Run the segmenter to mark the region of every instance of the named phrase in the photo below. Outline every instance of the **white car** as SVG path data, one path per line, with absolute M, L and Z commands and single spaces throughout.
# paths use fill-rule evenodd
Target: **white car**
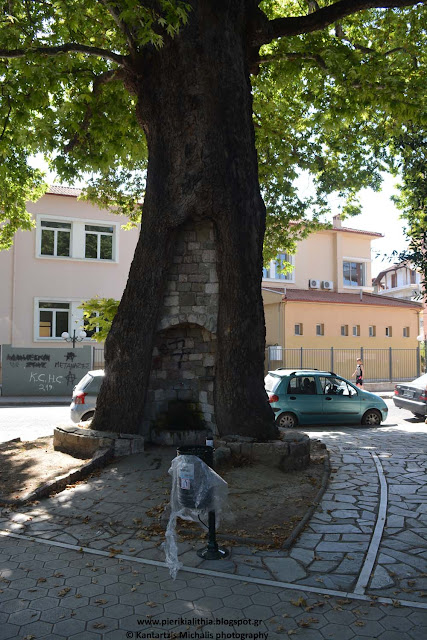
M 71 420 L 76 423 L 88 420 L 92 418 L 95 412 L 97 397 L 104 378 L 104 370 L 92 370 L 87 373 L 74 388 L 70 410 Z

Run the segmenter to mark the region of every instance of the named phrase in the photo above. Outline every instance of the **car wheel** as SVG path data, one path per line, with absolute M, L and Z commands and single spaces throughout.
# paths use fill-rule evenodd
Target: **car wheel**
M 426 417 L 423 414 L 412 412 L 415 417 L 420 419 L 424 419 Z
M 382 418 L 380 411 L 376 409 L 369 409 L 364 415 L 362 419 L 362 424 L 365 425 L 376 426 L 381 424 Z
M 296 427 L 298 423 L 297 419 L 295 415 L 291 413 L 283 413 L 276 419 L 276 423 L 279 427 L 284 428 L 292 428 Z
M 81 419 L 82 422 L 88 421 L 88 420 L 93 418 L 95 412 L 94 411 L 90 411 L 83 415 L 83 417 Z

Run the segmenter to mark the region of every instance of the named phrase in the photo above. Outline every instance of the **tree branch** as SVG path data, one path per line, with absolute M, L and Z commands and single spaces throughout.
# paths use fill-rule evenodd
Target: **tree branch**
M 7 96 L 8 104 L 8 112 L 5 118 L 5 119 L 2 132 L 0 136 L 0 141 L 2 140 L 4 136 L 7 129 L 7 127 L 10 121 L 10 117 L 12 109 L 11 100 L 10 101 L 10 96 Z
M 315 62 L 318 66 L 324 69 L 328 69 L 325 60 L 318 54 L 314 54 L 295 52 L 289 52 L 276 55 L 267 56 L 261 57 L 255 61 L 255 64 L 260 64 L 267 63 L 280 60 L 286 60 L 295 61 L 293 60 L 311 61 Z
M 108 0 L 98 0 L 110 13 L 114 21 L 118 27 L 125 36 L 130 49 L 134 54 L 137 49 L 137 45 L 131 30 L 127 24 L 120 18 L 120 12 L 117 7 L 112 6 Z
M 264 19 L 263 24 L 259 24 L 253 36 L 253 45 L 258 47 L 280 37 L 299 35 L 323 29 L 328 26 L 345 17 L 361 11 L 373 8 L 397 8 L 416 5 L 417 4 L 425 4 L 425 0 L 340 0 L 333 4 L 322 8 L 304 16 L 277 18 L 272 20 Z
M 49 47 L 37 47 L 25 49 L 14 49 L 10 50 L 4 49 L 0 49 L 0 58 L 14 59 L 15 58 L 24 58 L 30 55 L 35 54 L 46 56 L 54 56 L 69 52 L 82 53 L 93 56 L 104 58 L 113 61 L 123 67 L 127 57 L 101 48 L 88 46 L 75 43 L 64 43 L 66 44 Z
M 64 152 L 67 153 L 73 150 L 77 146 L 89 129 L 90 122 L 93 114 L 92 105 L 89 104 L 86 111 L 84 118 L 79 128 L 79 132 L 75 134 L 68 144 L 64 146 Z M 98 76 L 94 76 L 92 95 L 96 97 L 101 92 L 102 86 L 116 79 L 117 80 L 123 72 L 122 70 L 110 70 Z

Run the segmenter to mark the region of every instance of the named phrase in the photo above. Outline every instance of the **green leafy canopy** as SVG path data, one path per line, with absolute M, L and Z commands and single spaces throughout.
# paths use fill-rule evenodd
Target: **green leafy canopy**
M 79 308 L 83 309 L 84 323 L 85 330 L 94 331 L 93 338 L 98 342 L 104 342 L 111 327 L 112 322 L 118 310 L 119 302 L 112 298 L 105 298 L 95 297 L 84 302 Z
M 253 71 L 254 121 L 259 161 L 260 182 L 268 213 L 264 260 L 272 259 L 279 249 L 293 251 L 296 240 L 318 227 L 329 210 L 328 199 L 331 194 L 338 196 L 344 216 L 359 212 L 357 194 L 362 187 L 381 188 L 380 172 L 396 166 L 397 140 L 410 124 L 423 130 L 427 123 L 425 80 L 427 15 L 425 3 L 408 7 L 370 10 L 349 15 L 321 29 L 274 39 L 261 47 Z M 176 37 L 191 17 L 191 2 L 123 0 L 11 0 L 0 2 L 0 212 L 0 248 L 10 247 L 15 231 L 31 227 L 31 216 L 26 212 L 25 201 L 37 199 L 44 192 L 43 175 L 28 164 L 28 158 L 41 151 L 64 184 L 87 179 L 86 197 L 128 217 L 132 223 L 139 221 L 144 191 L 147 151 L 144 133 L 135 116 L 135 97 L 125 88 L 123 70 L 127 57 L 143 55 L 146 47 L 161 47 L 165 38 Z M 258 5 L 269 20 L 303 16 L 330 5 L 326 2 L 286 0 L 265 0 Z M 313 187 L 306 196 L 295 186 L 301 175 L 309 176 Z

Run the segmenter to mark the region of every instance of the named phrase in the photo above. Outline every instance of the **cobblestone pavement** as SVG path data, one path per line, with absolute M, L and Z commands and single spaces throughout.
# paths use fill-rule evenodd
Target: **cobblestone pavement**
M 165 501 L 169 494 L 167 478 L 159 479 L 162 461 L 149 456 L 134 456 L 121 461 L 91 480 L 41 502 L 16 509 L 3 509 L 0 516 L 0 575 L 6 587 L 0 590 L 0 638 L 108 638 L 141 637 L 166 637 L 166 631 L 197 633 L 199 625 L 170 622 L 171 614 L 228 620 L 260 619 L 259 625 L 202 624 L 199 637 L 221 639 L 245 637 L 219 634 L 247 633 L 246 640 L 267 638 L 255 633 L 268 633 L 269 640 L 287 634 L 306 639 L 380 638 L 387 640 L 427 637 L 427 541 L 426 426 L 415 426 L 410 434 L 390 426 L 374 429 L 356 428 L 312 433 L 326 442 L 331 453 L 332 474 L 327 491 L 305 531 L 290 550 L 265 551 L 243 546 L 233 546 L 230 559 L 205 563 L 194 553 L 195 542 L 181 543 L 180 558 L 186 568 L 173 583 L 162 563 L 164 558 L 159 539 L 136 535 L 138 516 L 152 506 L 151 485 L 157 481 L 164 483 Z M 165 621 L 160 636 L 149 625 L 148 614 Z
M 401 636 L 414 640 L 425 640 L 427 629 L 427 611 L 394 603 L 383 603 L 361 596 L 353 598 L 295 590 L 249 578 L 201 574 L 199 569 L 182 571 L 174 582 L 164 567 L 133 560 L 112 558 L 103 552 L 98 555 L 38 541 L 7 536 L 2 538 L 0 554 L 1 578 L 0 601 L 0 639 L 87 640 L 121 640 L 125 638 L 194 638 L 222 640 L 273 640 L 294 635 L 301 640 L 358 640 L 369 638 L 384 640 L 401 640 Z

